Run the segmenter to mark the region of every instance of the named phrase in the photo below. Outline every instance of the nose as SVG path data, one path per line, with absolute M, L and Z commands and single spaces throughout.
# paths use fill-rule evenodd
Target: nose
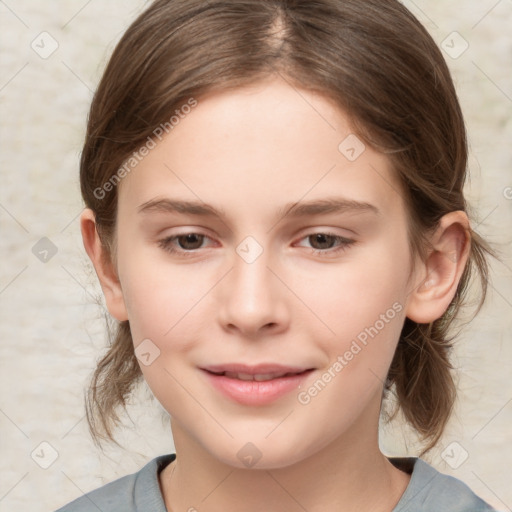
M 232 268 L 221 282 L 216 298 L 219 302 L 218 317 L 223 329 L 230 331 L 236 331 L 245 337 L 253 337 L 282 331 L 288 327 L 289 315 L 286 300 L 286 287 L 283 283 L 285 279 L 278 277 L 278 273 L 264 250 L 254 261 L 247 260 L 235 252 Z

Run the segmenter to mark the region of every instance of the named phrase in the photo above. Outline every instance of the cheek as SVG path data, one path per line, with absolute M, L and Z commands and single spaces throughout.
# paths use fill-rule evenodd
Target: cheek
M 154 264 L 144 265 L 142 258 L 135 258 L 131 262 L 126 261 L 124 278 L 127 284 L 123 287 L 134 347 L 145 380 L 155 396 L 167 411 L 176 411 L 176 403 L 181 404 L 180 409 L 193 417 L 198 414 L 193 402 L 180 384 L 182 380 L 182 372 L 186 371 L 186 355 L 204 339 L 205 326 L 200 324 L 205 315 L 200 315 L 201 299 L 211 287 L 196 271 L 187 270 L 184 266 L 161 266 Z M 148 365 L 141 356 L 146 353 L 150 354 Z
M 147 247 L 137 249 L 132 247 L 130 251 L 120 252 L 119 265 L 119 272 L 133 339 L 135 345 L 148 338 L 159 344 L 163 344 L 169 339 L 187 340 L 195 337 L 193 333 L 195 322 L 191 325 L 190 318 L 194 317 L 195 309 L 211 287 L 204 275 L 191 267 L 186 265 L 169 264 L 166 260 L 165 254 L 158 254 L 154 249 Z M 180 336 L 180 330 L 184 330 L 186 326 L 188 336 Z M 173 347 L 177 347 L 173 340 Z
M 376 244 L 356 254 L 353 259 L 337 267 L 334 272 L 326 273 L 323 279 L 312 280 L 302 286 L 305 296 L 310 298 L 318 311 L 320 318 L 328 318 L 329 327 L 337 333 L 342 332 L 356 335 L 357 331 L 374 324 L 380 317 L 391 309 L 389 316 L 393 316 L 397 309 L 405 309 L 406 289 L 406 280 L 407 276 L 404 272 L 409 267 L 409 260 L 403 247 L 394 251 Z M 401 305 L 393 309 L 395 302 Z
M 329 283 L 321 288 L 328 298 L 316 304 L 325 312 L 321 317 L 333 332 L 315 340 L 326 356 L 325 365 L 316 376 L 317 380 L 308 382 L 297 396 L 298 401 L 308 413 L 315 417 L 329 417 L 329 423 L 322 426 L 325 436 L 335 436 L 343 424 L 347 428 L 353 418 L 358 417 L 371 402 L 376 411 L 380 405 L 380 399 L 384 382 L 395 351 L 405 316 L 406 289 L 404 271 L 408 264 L 407 256 L 399 257 L 386 249 L 378 252 L 374 251 L 372 258 L 362 258 L 350 265 L 350 271 L 339 270 Z
M 343 374 L 354 383 L 362 387 L 372 387 L 385 378 L 396 347 L 405 317 L 407 294 L 407 277 L 410 263 L 408 253 L 407 241 L 397 238 L 392 245 L 387 243 L 376 244 L 361 252 L 345 265 L 340 265 L 337 270 L 319 282 L 323 284 L 315 289 L 311 281 L 309 285 L 309 296 L 318 316 L 330 330 L 323 329 L 326 335 L 317 341 L 326 355 L 331 366 L 340 355 L 343 359 Z M 303 292 L 307 293 L 307 287 L 303 284 Z

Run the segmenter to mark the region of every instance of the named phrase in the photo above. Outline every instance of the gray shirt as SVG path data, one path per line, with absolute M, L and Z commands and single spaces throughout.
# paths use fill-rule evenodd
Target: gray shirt
M 411 475 L 410 481 L 404 493 L 392 512 L 497 512 L 474 494 L 468 486 L 456 478 L 442 474 L 420 458 L 413 457 L 407 458 L 388 458 L 395 466 Z M 122 477 L 80 497 L 55 512 L 127 512 L 167 512 L 160 489 L 158 473 L 176 458 L 174 453 L 154 458 L 136 473 Z

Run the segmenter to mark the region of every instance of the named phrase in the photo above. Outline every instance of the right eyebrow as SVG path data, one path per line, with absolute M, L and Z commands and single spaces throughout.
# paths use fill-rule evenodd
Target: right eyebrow
M 163 199 L 154 199 L 140 205 L 137 209 L 138 212 L 143 214 L 155 212 L 172 213 L 180 213 L 201 216 L 213 216 L 221 218 L 227 216 L 223 210 L 218 210 L 212 206 L 205 203 L 194 201 L 173 200 L 168 198 Z

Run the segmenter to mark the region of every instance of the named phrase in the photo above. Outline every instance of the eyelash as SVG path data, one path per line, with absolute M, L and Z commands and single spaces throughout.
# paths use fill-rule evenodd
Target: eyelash
M 317 232 L 304 236 L 301 240 L 318 235 L 325 235 L 332 238 L 341 244 L 336 248 L 323 250 L 319 249 L 312 249 L 312 254 L 324 257 L 332 256 L 345 251 L 351 246 L 356 243 L 355 240 L 350 239 L 327 232 Z M 189 250 L 177 250 L 171 245 L 174 240 L 189 235 L 194 235 L 201 237 L 209 238 L 208 236 L 200 233 L 190 232 L 171 236 L 159 241 L 158 245 L 167 252 L 185 257 L 191 257 L 195 255 L 199 249 Z

